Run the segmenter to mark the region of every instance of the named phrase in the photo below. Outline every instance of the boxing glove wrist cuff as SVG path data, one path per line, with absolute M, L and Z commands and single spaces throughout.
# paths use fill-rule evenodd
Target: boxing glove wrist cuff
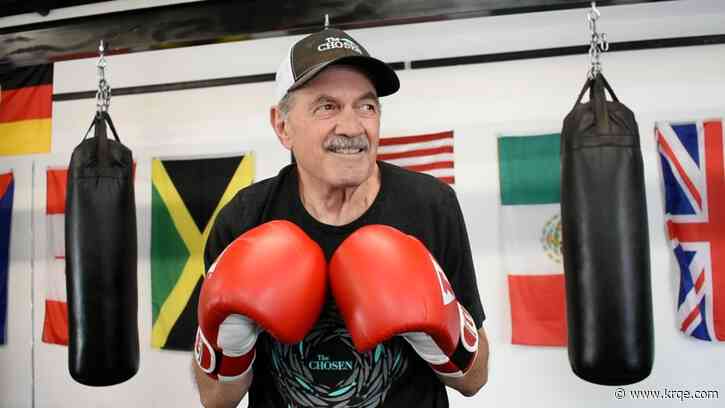
M 228 355 L 221 351 L 213 348 L 204 335 L 200 328 L 198 329 L 194 349 L 195 360 L 200 369 L 210 377 L 221 382 L 228 382 L 237 380 L 242 378 L 249 374 L 256 356 L 256 347 L 252 346 L 244 353 L 240 355 Z
M 476 358 L 478 350 L 478 333 L 475 329 L 475 323 L 469 313 L 458 303 L 459 314 L 460 331 L 456 348 L 448 352 L 442 349 L 432 336 L 423 332 L 409 332 L 401 335 L 405 339 L 422 359 L 429 363 L 433 370 L 440 375 L 450 377 L 463 377 L 473 364 Z

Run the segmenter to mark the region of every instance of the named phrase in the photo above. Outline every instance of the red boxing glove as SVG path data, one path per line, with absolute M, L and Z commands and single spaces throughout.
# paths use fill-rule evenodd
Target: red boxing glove
M 361 228 L 349 236 L 334 253 L 330 265 L 330 279 L 332 292 L 358 351 L 364 352 L 395 335 L 402 335 L 422 358 L 429 363 L 436 372 L 442 375 L 457 377 L 463 376 L 475 359 L 478 348 L 478 335 L 473 318 L 456 299 L 447 277 L 429 252 L 419 240 L 392 227 L 380 225 L 370 225 Z
M 198 306 L 198 317 L 199 325 L 194 351 L 197 364 L 208 375 L 220 381 L 229 381 L 241 378 L 248 372 L 254 360 L 256 339 L 260 331 L 264 330 L 281 342 L 291 344 L 301 341 L 317 320 L 324 304 L 326 285 L 326 261 L 321 248 L 293 223 L 286 221 L 272 221 L 247 231 L 231 243 L 219 256 L 211 267 L 201 288 Z

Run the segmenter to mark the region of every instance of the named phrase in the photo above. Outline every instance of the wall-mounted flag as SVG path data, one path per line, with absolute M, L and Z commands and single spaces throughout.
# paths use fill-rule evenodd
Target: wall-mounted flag
M 6 344 L 7 307 L 8 291 L 8 278 L 11 224 L 14 190 L 14 181 L 12 172 L 0 174 L 0 344 Z
M 0 155 L 17 155 L 35 153 L 45 153 L 51 151 L 51 126 L 53 82 L 53 65 L 38 65 L 40 66 L 24 67 L 0 74 Z
M 378 150 L 378 159 L 414 171 L 430 174 L 444 182 L 452 185 L 455 183 L 454 170 L 454 148 L 453 131 L 447 131 L 438 133 L 393 137 L 384 137 L 380 139 Z
M 508 275 L 508 281 L 512 323 L 512 343 L 526 345 L 563 346 L 567 344 L 565 301 L 565 287 L 561 249 L 560 180 L 560 134 L 549 134 L 532 136 L 499 136 L 498 146 L 501 208 L 500 221 L 504 269 Z
M 217 213 L 240 189 L 252 183 L 254 176 L 254 155 L 250 153 L 244 155 L 229 157 L 182 159 L 154 159 L 152 163 L 152 220 L 151 243 L 152 311 L 152 346 L 158 348 L 185 350 L 192 350 L 197 326 L 197 313 L 198 298 L 204 270 L 204 247 Z
M 68 320 L 65 271 L 65 209 L 67 177 L 67 168 L 53 168 L 46 171 L 46 207 L 47 249 L 49 253 L 45 255 L 49 265 L 44 276 L 45 285 L 44 322 L 42 334 L 42 342 L 64 345 L 68 345 Z
M 725 341 L 725 168 L 722 119 L 676 123 L 660 122 L 656 124 L 655 131 L 662 171 L 662 180 L 664 185 L 665 219 L 669 240 L 679 272 L 680 280 L 677 314 L 679 329 L 686 334 L 702 340 L 713 341 Z

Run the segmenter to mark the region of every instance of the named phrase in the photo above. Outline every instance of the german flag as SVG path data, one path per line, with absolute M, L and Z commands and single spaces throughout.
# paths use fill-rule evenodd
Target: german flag
M 48 153 L 51 148 L 51 128 L 53 80 L 53 65 L 41 65 L 37 66 L 19 68 L 6 73 L 0 74 L 0 155 L 16 155 L 36 153 Z
M 192 350 L 197 324 L 196 312 L 199 293 L 205 268 L 203 256 L 207 238 L 219 210 L 242 188 L 252 183 L 254 175 L 254 156 L 250 153 L 241 156 L 188 159 L 153 159 L 152 164 L 152 205 L 151 252 L 152 300 L 152 347 L 179 350 Z

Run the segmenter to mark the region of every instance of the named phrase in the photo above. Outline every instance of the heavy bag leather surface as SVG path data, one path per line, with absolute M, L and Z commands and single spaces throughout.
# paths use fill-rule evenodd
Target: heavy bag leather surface
M 69 372 L 78 383 L 95 386 L 114 385 L 130 378 L 138 371 L 139 357 L 137 314 L 137 260 L 136 219 L 133 182 L 133 163 L 131 151 L 120 142 L 107 112 L 99 112 L 94 119 L 95 138 L 85 138 L 73 151 L 69 167 L 65 224 L 67 294 L 69 325 Z M 106 121 L 112 130 L 116 140 L 108 140 L 106 133 Z
M 561 189 L 562 249 L 565 273 L 568 329 L 568 350 L 571 367 L 576 375 L 589 382 L 606 385 L 621 385 L 634 383 L 647 377 L 652 369 L 654 350 L 648 231 L 644 176 L 638 129 L 634 114 L 620 102 L 600 73 L 595 79 L 587 81 L 574 108 L 565 119 L 561 136 Z M 590 102 L 580 103 L 586 89 L 590 89 Z M 606 101 L 605 88 L 609 91 L 614 101 Z

